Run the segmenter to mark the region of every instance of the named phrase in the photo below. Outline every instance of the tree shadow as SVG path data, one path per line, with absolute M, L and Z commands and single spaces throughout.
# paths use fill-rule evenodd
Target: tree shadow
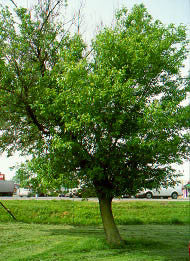
M 138 252 L 139 255 L 144 255 L 146 254 L 152 258 L 152 260 L 157 260 L 158 256 L 162 260 L 168 261 L 170 260 L 175 261 L 179 260 L 188 261 L 188 255 L 185 256 L 184 252 L 178 253 L 179 248 L 176 244 L 172 245 L 167 238 L 163 241 L 158 236 L 158 239 L 152 238 L 152 234 L 151 236 L 143 237 L 144 236 L 139 234 L 137 235 L 127 235 L 125 229 L 120 228 L 121 233 L 124 239 L 127 238 L 125 241 L 126 243 L 125 247 L 121 249 L 114 249 L 113 247 L 109 247 L 106 242 L 104 232 L 102 227 L 95 227 L 78 226 L 74 226 L 67 228 L 57 228 L 53 229 L 51 228 L 42 232 L 47 232 L 49 236 L 53 236 L 60 235 L 71 237 L 81 238 L 81 241 L 84 241 L 84 245 L 83 243 L 80 250 L 87 252 L 93 251 L 85 247 L 85 243 L 93 239 L 95 243 L 97 240 L 101 240 L 104 246 L 99 249 L 94 248 L 94 251 L 99 250 L 104 251 L 104 250 L 109 251 L 110 249 L 110 253 L 105 254 L 109 257 L 113 255 L 118 255 L 117 256 L 122 258 L 122 255 L 128 254 L 132 255 Z M 150 232 L 154 234 L 153 230 Z M 101 253 L 98 254 L 101 256 Z M 93 243 L 92 246 L 93 249 Z
M 86 226 L 81 227 L 77 226 L 74 226 L 70 228 L 53 229 L 43 230 L 40 231 L 47 232 L 48 232 L 48 234 L 53 236 L 54 235 L 63 235 L 78 236 L 87 236 L 100 235 L 104 236 L 104 232 L 102 228 L 84 227 Z

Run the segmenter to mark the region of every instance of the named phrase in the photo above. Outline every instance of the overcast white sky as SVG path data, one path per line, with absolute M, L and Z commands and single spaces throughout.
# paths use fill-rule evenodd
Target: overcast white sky
M 83 0 L 83 5 L 84 7 L 82 12 L 83 16 L 83 25 L 82 29 L 85 34 L 85 39 L 89 42 L 92 37 L 94 36 L 98 25 L 102 23 L 105 25 L 111 24 L 114 14 L 114 10 L 125 6 L 130 9 L 131 9 L 134 4 L 138 4 L 143 3 L 154 18 L 160 20 L 166 24 L 173 23 L 177 25 L 181 23 L 188 25 L 190 31 L 190 0 Z M 0 172 L 6 174 L 6 179 L 10 179 L 14 176 L 14 171 L 10 171 L 10 167 L 24 160 L 17 154 L 13 157 L 7 158 L 5 154 L 2 156 L 0 156 Z M 66 12 L 69 17 L 71 15 L 75 12 L 77 12 L 79 5 L 80 7 L 81 1 L 79 0 L 68 0 L 68 8 Z M 186 162 L 182 165 L 177 167 L 180 171 L 184 173 L 184 180 L 189 180 L 190 170 L 190 166 L 189 162 Z M 37 3 L 37 0 L 13 0 L 19 6 L 30 7 L 36 3 Z M 0 0 L 0 4 L 5 5 L 12 6 L 11 1 L 9 0 Z M 189 61 L 186 61 L 186 67 L 183 73 L 187 73 L 190 68 L 190 64 Z

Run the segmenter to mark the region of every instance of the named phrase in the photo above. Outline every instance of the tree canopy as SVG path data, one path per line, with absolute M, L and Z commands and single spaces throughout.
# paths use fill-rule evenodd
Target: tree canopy
M 77 179 L 82 183 L 94 187 L 99 199 L 102 218 L 108 242 L 120 245 L 122 241 L 115 225 L 111 211 L 111 202 L 114 197 L 125 193 L 132 194 L 143 188 L 153 188 L 158 187 L 162 184 L 174 184 L 175 176 L 171 164 L 178 162 L 189 156 L 189 107 L 182 104 L 189 91 L 189 79 L 181 76 L 181 68 L 188 53 L 188 42 L 184 26 L 164 25 L 158 20 L 154 21 L 143 5 L 135 5 L 131 11 L 125 8 L 116 12 L 116 22 L 114 26 L 102 28 L 93 40 L 90 53 L 80 33 L 72 34 L 64 28 L 64 24 L 57 21 L 57 11 L 60 1 L 53 5 L 48 5 L 49 1 L 42 1 L 42 8 L 37 7 L 32 11 L 22 8 L 15 8 L 17 20 L 7 7 L 1 8 L 0 23 L 0 118 L 1 137 L 0 141 L 1 151 L 6 151 L 10 153 L 16 150 L 33 155 L 33 160 L 39 166 L 38 170 L 47 170 L 52 179 Z

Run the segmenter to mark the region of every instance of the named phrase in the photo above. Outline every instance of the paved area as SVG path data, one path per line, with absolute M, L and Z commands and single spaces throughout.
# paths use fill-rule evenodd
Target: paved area
M 11 197 L 0 197 L 0 200 L 66 200 L 81 201 L 86 200 L 90 201 L 94 201 L 96 202 L 99 200 L 96 198 L 90 198 L 86 199 L 78 198 L 60 197 L 24 197 L 15 196 Z M 167 199 L 161 199 L 163 198 L 157 199 L 146 199 L 128 198 L 124 198 L 122 199 L 116 199 L 112 200 L 115 202 L 134 201 L 163 201 L 165 202 L 170 201 L 174 202 L 179 201 L 189 201 L 190 199 L 187 198 L 183 199 L 185 198 L 172 199 L 171 198 Z

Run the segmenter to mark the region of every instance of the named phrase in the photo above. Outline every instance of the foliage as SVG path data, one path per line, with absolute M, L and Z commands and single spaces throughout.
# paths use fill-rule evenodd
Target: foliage
M 79 179 L 83 182 L 95 185 L 98 190 L 111 194 L 112 197 L 124 193 L 131 193 L 145 186 L 155 187 L 165 180 L 173 181 L 171 163 L 178 162 L 189 153 L 189 136 L 181 131 L 189 126 L 189 107 L 184 107 L 179 104 L 185 99 L 188 88 L 188 81 L 180 76 L 180 68 L 184 59 L 187 55 L 187 45 L 185 29 L 182 25 L 176 28 L 172 24 L 167 27 L 158 21 L 154 21 L 142 5 L 135 6 L 130 13 L 125 8 L 116 13 L 117 22 L 114 28 L 106 28 L 99 32 L 93 42 L 93 53 L 90 61 L 84 56 L 85 46 L 80 35 L 72 36 L 61 27 L 61 25 L 49 20 L 46 13 L 36 9 L 36 15 L 22 8 L 15 10 L 20 21 L 17 29 L 13 16 L 8 9 L 2 9 L 1 16 L 1 114 L 1 149 L 11 151 L 15 149 L 34 153 L 35 157 L 32 163 L 42 181 L 46 174 L 48 182 L 65 177 Z M 34 18 L 40 16 L 41 20 Z
M 124 8 L 116 13 L 116 24 L 112 27 L 107 27 L 98 32 L 92 43 L 92 49 L 89 54 L 80 34 L 71 34 L 64 29 L 64 25 L 57 21 L 56 11 L 59 6 L 60 1 L 56 1 L 52 7 L 49 1 L 42 1 L 43 5 L 32 12 L 22 8 L 15 8 L 18 22 L 8 8 L 2 8 L 0 16 L 0 121 L 1 134 L 0 143 L 1 150 L 11 152 L 17 150 L 33 155 L 37 172 L 43 171 L 42 178 L 46 173 L 51 173 L 51 180 L 73 179 L 94 187 L 100 202 L 102 217 L 106 217 L 104 203 L 109 209 L 111 218 L 111 202 L 114 196 L 135 193 L 143 188 L 150 188 L 157 187 L 161 184 L 175 184 L 174 170 L 170 167 L 172 163 L 181 163 L 181 159 L 189 157 L 190 136 L 188 132 L 189 126 L 189 106 L 183 106 L 182 102 L 186 99 L 189 88 L 189 79 L 184 79 L 181 75 L 181 69 L 184 60 L 188 54 L 188 44 L 185 28 L 181 25 L 177 27 L 173 25 L 165 26 L 159 21 L 154 21 L 143 5 L 135 6 L 130 12 Z
M 43 158 L 34 158 L 31 160 L 21 164 L 14 167 L 16 170 L 16 174 L 13 178 L 13 179 L 16 183 L 20 184 L 21 187 L 30 187 L 34 193 L 40 194 L 44 194 L 48 195 L 53 193 L 54 192 L 60 193 L 63 189 L 67 189 L 75 187 L 77 187 L 79 183 L 77 179 L 71 179 L 67 176 L 61 175 L 62 174 L 58 175 L 57 174 L 54 170 L 50 164 L 45 163 Z

